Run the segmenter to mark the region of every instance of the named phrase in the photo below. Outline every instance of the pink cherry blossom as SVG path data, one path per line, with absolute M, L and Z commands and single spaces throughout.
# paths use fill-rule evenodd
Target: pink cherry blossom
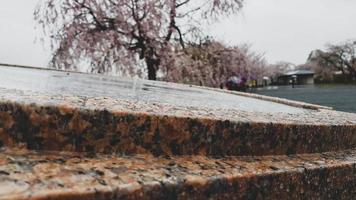
M 235 13 L 241 9 L 243 0 L 41 0 L 36 9 L 35 14 L 36 20 L 50 40 L 53 53 L 51 66 L 56 68 L 77 70 L 80 63 L 89 64 L 91 72 L 104 73 L 115 71 L 123 75 L 134 75 L 146 73 L 149 79 L 157 79 L 157 72 L 165 73 L 170 70 L 168 64 L 169 58 L 173 53 L 185 48 L 186 44 L 201 36 L 201 26 L 203 21 L 215 21 L 222 17 Z

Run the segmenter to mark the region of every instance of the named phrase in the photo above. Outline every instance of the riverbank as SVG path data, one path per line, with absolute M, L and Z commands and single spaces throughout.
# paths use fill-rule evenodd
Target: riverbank
M 331 107 L 338 111 L 351 112 L 356 113 L 356 85 L 328 84 L 317 84 L 315 85 L 309 85 L 297 86 L 293 89 L 292 86 L 272 86 L 263 88 L 259 88 L 251 92 L 258 94 L 289 99 L 299 101 Z

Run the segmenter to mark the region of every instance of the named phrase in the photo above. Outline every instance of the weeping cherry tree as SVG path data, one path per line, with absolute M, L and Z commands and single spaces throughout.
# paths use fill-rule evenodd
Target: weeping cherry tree
M 104 73 L 115 70 L 125 75 L 134 75 L 138 73 L 139 66 L 143 66 L 144 71 L 149 79 L 156 80 L 158 71 L 166 64 L 168 59 L 172 59 L 172 52 L 177 51 L 176 47 L 185 48 L 185 42 L 200 36 L 202 22 L 213 22 L 224 16 L 234 14 L 242 8 L 243 0 L 41 0 L 34 13 L 35 19 L 44 32 L 44 38 L 49 38 L 52 50 L 51 68 L 78 70 L 77 66 L 82 62 L 89 63 L 89 70 L 94 73 Z

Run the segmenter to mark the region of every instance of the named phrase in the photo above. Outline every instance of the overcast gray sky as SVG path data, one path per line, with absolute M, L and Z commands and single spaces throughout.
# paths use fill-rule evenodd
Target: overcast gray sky
M 218 24 L 214 24 L 209 30 L 212 35 L 230 44 L 250 43 L 255 51 L 266 53 L 266 57 L 270 63 L 282 60 L 292 62 L 296 64 L 303 63 L 311 50 L 324 47 L 326 43 L 331 42 L 336 43 L 341 42 L 347 39 L 356 39 L 356 0 L 245 0 L 246 3 L 242 13 L 234 17 L 229 18 Z M 49 49 L 44 49 L 40 42 L 35 42 L 36 36 L 39 32 L 34 29 L 33 12 L 34 8 L 38 0 L 2 0 L 0 10 L 0 62 L 7 63 L 41 66 L 47 65 L 49 54 Z

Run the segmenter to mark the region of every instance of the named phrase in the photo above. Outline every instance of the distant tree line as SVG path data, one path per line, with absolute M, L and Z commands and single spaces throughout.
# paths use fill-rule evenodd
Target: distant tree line
M 356 40 L 348 40 L 344 42 L 337 44 L 327 44 L 325 49 L 318 49 L 311 51 L 305 63 L 300 65 L 295 65 L 291 63 L 283 61 L 268 65 L 268 69 L 264 72 L 271 77 L 277 77 L 286 73 L 290 71 L 301 69 L 313 70 L 315 73 L 315 81 L 318 83 L 356 83 Z
M 169 68 L 165 72 L 162 79 L 166 81 L 208 86 L 211 87 L 220 87 L 230 76 L 239 76 L 251 80 L 262 78 L 267 68 L 267 63 L 264 58 L 263 54 L 259 54 L 252 51 L 249 45 L 245 44 L 238 46 L 227 46 L 220 42 L 211 39 L 207 39 L 197 43 L 191 43 L 187 45 L 184 53 L 182 52 L 174 55 L 174 59 L 168 64 Z
M 299 66 L 303 68 L 313 69 L 315 72 L 317 81 L 322 82 L 333 82 L 356 83 L 356 41 L 349 40 L 340 44 L 328 44 L 325 50 L 318 49 L 311 52 L 308 58 L 306 64 Z

